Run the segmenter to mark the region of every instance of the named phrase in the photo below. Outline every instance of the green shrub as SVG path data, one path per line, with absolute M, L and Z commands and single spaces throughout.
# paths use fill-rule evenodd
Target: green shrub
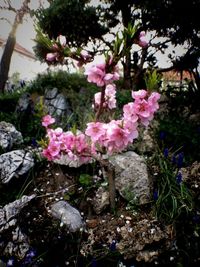
M 78 73 L 74 73 L 70 74 L 65 71 L 60 70 L 53 72 L 50 71 L 46 73 L 38 75 L 34 81 L 33 80 L 29 87 L 29 92 L 32 93 L 44 94 L 45 89 L 51 89 L 55 87 L 65 96 L 72 110 L 72 114 L 69 119 L 70 119 L 69 123 L 71 126 L 76 125 L 76 127 L 82 129 L 87 121 L 88 117 L 91 117 L 93 112 L 91 106 L 93 99 L 95 93 L 99 90 L 97 86 L 88 82 L 87 81 L 86 77 Z
M 26 89 L 17 90 L 11 93 L 0 94 L 0 112 L 4 112 L 9 113 L 14 112 L 16 108 L 16 106 L 20 97 L 24 92 L 27 89 L 25 88 Z
M 69 73 L 65 71 L 61 70 L 57 70 L 59 71 L 49 71 L 45 73 L 41 74 L 38 74 L 36 78 L 32 81 L 29 87 L 29 92 L 31 93 L 36 92 L 40 94 L 44 94 L 45 89 L 51 89 L 55 87 L 61 92 L 67 94 L 68 91 L 71 90 L 78 93 L 83 88 L 97 88 L 97 87 L 93 85 L 88 83 L 84 75 L 82 75 L 78 73 Z
M 185 160 L 185 164 L 188 165 L 193 162 L 200 159 L 200 153 L 199 155 L 200 147 L 200 143 L 199 139 L 200 133 L 200 123 L 196 123 L 192 122 L 187 118 L 183 117 L 176 112 L 170 112 L 166 117 L 159 121 L 159 127 L 157 133 L 157 137 L 159 141 L 160 147 L 164 146 L 164 147 L 169 149 L 173 149 L 173 151 L 180 150 L 184 153 Z

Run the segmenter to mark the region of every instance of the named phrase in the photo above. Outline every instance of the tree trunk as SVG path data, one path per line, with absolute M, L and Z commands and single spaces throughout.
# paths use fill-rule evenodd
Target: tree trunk
M 130 51 L 129 51 L 126 56 L 123 63 L 123 70 L 124 82 L 124 86 L 126 89 L 130 89 L 132 84 L 131 83 L 131 55 Z M 124 3 L 121 3 L 120 9 L 121 9 L 122 18 L 122 22 L 124 27 L 127 28 L 129 23 L 131 22 L 131 10 L 129 6 L 130 5 L 124 5 Z M 131 45 L 127 43 L 127 46 Z
M 28 5 L 30 2 L 30 0 L 24 0 L 24 1 L 20 9 L 18 10 L 16 10 L 16 14 L 14 22 L 12 26 L 12 28 L 7 40 L 2 56 L 0 64 L 0 93 L 4 93 L 5 89 L 5 85 L 8 78 L 8 76 L 10 65 L 11 59 L 14 49 L 16 42 L 16 32 L 18 25 L 22 23 L 24 15 L 29 12 L 29 8 Z
M 1 60 L 0 65 L 0 93 L 4 93 L 5 86 L 7 79 L 8 81 L 8 76 L 11 59 L 13 51 L 15 46 L 16 40 L 15 36 L 14 36 L 11 34 L 10 34 L 7 40 L 4 50 Z
M 125 60 L 123 63 L 123 76 L 124 80 L 123 84 L 125 89 L 131 89 L 132 85 L 131 74 L 131 56 L 130 52 L 126 55 Z

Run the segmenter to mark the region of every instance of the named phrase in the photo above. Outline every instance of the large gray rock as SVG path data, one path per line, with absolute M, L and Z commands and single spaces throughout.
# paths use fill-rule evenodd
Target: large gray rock
M 46 90 L 44 97 L 44 104 L 47 109 L 48 114 L 52 115 L 56 120 L 57 125 L 58 124 L 62 123 L 62 121 L 66 116 L 70 114 L 69 104 L 68 104 L 64 95 L 60 93 L 59 93 L 57 88 L 53 88 L 52 90 Z
M 137 151 L 140 151 L 138 152 L 142 154 L 145 153 L 153 153 L 151 152 L 155 151 L 155 144 L 152 136 L 153 136 L 151 128 L 147 127 L 148 128 L 145 128 L 143 132 L 141 134 L 141 140 L 137 142 L 136 148 L 137 146 Z
M 16 224 L 16 217 L 19 213 L 23 207 L 24 207 L 35 197 L 34 193 L 33 195 L 27 196 L 25 195 L 21 198 L 4 206 L 3 208 L 0 208 L 0 233 L 4 232 L 3 231 Z
M 85 226 L 84 222 L 78 210 L 73 207 L 68 203 L 65 201 L 59 201 L 57 202 L 52 204 L 51 206 L 51 210 L 52 216 L 56 218 L 57 219 L 61 220 L 61 224 L 66 225 L 68 228 L 70 232 L 75 232 L 79 230 Z
M 120 195 L 129 201 L 136 201 L 140 204 L 146 204 L 150 199 L 150 182 L 148 176 L 147 167 L 144 158 L 132 151 L 129 151 L 122 154 L 114 155 L 116 156 L 111 157 L 110 162 L 114 165 L 115 171 L 115 179 L 116 189 L 119 191 Z
M 0 147 L 1 147 L 6 150 L 10 150 L 13 146 L 14 145 L 18 145 L 22 143 L 23 143 L 23 139 L 22 134 L 18 131 L 16 129 L 13 124 L 3 121 L 1 121 L 0 124 Z
M 0 179 L 2 183 L 8 183 L 13 177 L 17 177 L 26 173 L 34 166 L 34 162 L 33 155 L 32 153 L 24 150 L 13 150 L 13 151 L 0 155 Z
M 60 155 L 62 156 L 58 159 L 56 159 L 52 162 L 55 162 L 57 164 L 71 167 L 72 168 L 78 168 L 84 164 L 84 163 L 79 160 L 80 159 L 74 160 L 73 160 L 66 155 Z M 91 163 L 94 161 L 91 159 L 90 163 Z
M 25 112 L 30 111 L 33 107 L 33 102 L 31 98 L 31 95 L 29 93 L 25 93 L 19 98 L 18 103 L 16 108 L 16 112 Z

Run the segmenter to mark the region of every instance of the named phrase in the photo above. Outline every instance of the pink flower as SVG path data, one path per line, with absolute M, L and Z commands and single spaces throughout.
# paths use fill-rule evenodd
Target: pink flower
M 89 149 L 88 144 L 86 138 L 86 137 L 83 133 L 79 133 L 81 134 L 78 134 L 75 138 L 74 148 L 77 152 L 81 154 L 82 153 L 86 152 L 87 154 L 88 150 L 88 147 Z
M 148 46 L 148 41 L 146 37 L 146 33 L 143 31 L 141 31 L 139 37 L 139 43 L 138 41 L 139 47 L 140 45 L 143 49 L 144 48 Z
M 52 140 L 49 142 L 48 148 L 50 155 L 51 153 L 52 158 L 57 158 L 59 156 L 60 150 L 60 143 Z
M 116 93 L 116 85 L 114 84 L 108 84 L 105 89 L 105 95 L 108 97 L 115 97 Z
M 61 142 L 62 144 L 62 149 L 67 152 L 71 150 L 73 150 L 75 142 L 75 140 L 76 136 L 70 131 L 65 132 L 63 133 Z
M 57 41 L 62 45 L 60 46 L 64 46 L 62 47 L 66 46 L 66 37 L 62 35 L 59 35 L 57 38 Z
M 50 161 L 54 160 L 53 159 L 53 158 L 48 148 L 44 149 L 43 148 L 42 155 L 42 156 L 46 158 Z
M 102 140 L 102 137 L 104 137 L 106 132 L 104 125 L 104 123 L 96 122 L 90 122 L 92 123 L 87 123 L 87 127 L 85 131 L 85 134 L 91 138 L 92 142 L 94 142 L 94 143 Z
M 123 122 L 123 126 L 125 130 L 128 134 L 128 139 L 131 144 L 135 138 L 136 139 L 138 136 L 139 135 L 138 132 L 137 128 L 138 124 L 137 122 L 134 122 L 130 120 L 124 120 Z
M 127 120 L 133 121 L 131 122 L 133 123 L 137 122 L 138 118 L 138 116 L 137 116 L 135 111 L 134 104 L 135 103 L 131 102 L 123 106 L 123 117 Z
M 55 61 L 57 57 L 57 53 L 47 53 L 46 58 L 47 61 L 51 62 Z
M 51 115 L 47 115 L 43 117 L 42 120 L 42 125 L 45 127 L 47 127 L 55 122 L 55 119 L 50 116 Z
M 103 77 L 104 79 L 105 73 L 105 69 L 101 69 L 99 65 L 94 65 L 90 66 L 90 68 L 86 69 L 85 73 L 88 77 L 87 78 L 88 82 L 96 83 L 98 87 L 99 86 L 100 87 L 104 86 L 105 83 Z
M 118 121 L 112 120 L 111 122 L 107 124 L 107 131 L 106 136 L 107 138 L 106 143 L 105 143 L 109 153 L 117 152 L 122 150 L 128 145 L 129 141 L 129 136 L 127 132 L 123 127 L 122 125 L 122 121 Z
M 94 99 L 95 107 L 98 107 L 100 105 L 101 99 L 101 92 L 99 92 L 94 95 Z M 104 104 L 104 106 L 105 106 L 105 105 Z M 93 107 L 94 109 L 94 106 Z
M 57 142 L 53 140 L 50 140 L 50 141 L 47 148 L 46 148 L 42 151 L 42 155 L 47 158 L 47 159 L 51 161 L 55 159 L 59 158 L 60 154 L 60 143 Z
M 153 119 L 155 111 L 159 108 L 158 101 L 160 97 L 160 94 L 156 92 L 151 93 L 151 94 L 148 98 L 147 92 L 144 90 L 140 90 L 137 92 L 133 92 L 132 95 L 134 99 L 135 97 L 135 101 L 132 105 L 135 113 L 139 118 L 141 122 L 144 126 L 148 126 L 149 122 Z M 127 109 L 125 106 L 124 111 L 124 117 L 127 118 L 128 111 L 125 109 Z
M 116 97 L 115 99 L 116 91 L 116 86 L 113 84 L 108 84 L 105 89 L 105 93 L 103 107 L 105 108 L 112 109 L 116 108 Z M 95 105 L 93 105 L 93 109 L 95 106 L 96 108 L 100 105 L 101 99 L 101 92 L 99 92 L 94 95 L 94 99 Z
M 136 115 L 138 115 L 140 117 L 148 118 L 150 116 L 151 112 L 151 108 L 149 104 L 146 100 L 142 99 L 143 100 L 139 100 L 135 102 L 134 103 L 134 108 L 133 106 Z
M 142 90 L 134 91 L 132 91 L 132 97 L 135 99 L 142 99 L 146 97 L 147 95 L 147 91 L 143 89 Z
M 96 83 L 97 85 L 97 86 L 101 87 L 114 81 L 119 79 L 119 75 L 116 68 L 113 68 L 113 72 L 109 73 L 106 73 L 106 64 L 105 62 L 101 62 L 97 64 L 88 64 L 86 67 L 85 75 L 86 73 L 87 77 L 88 75 L 87 80 L 90 82 Z
M 87 60 L 91 58 L 91 56 L 87 51 L 83 50 L 80 52 L 81 57 L 85 60 Z
M 116 98 L 114 97 L 110 97 L 107 101 L 108 108 L 111 110 L 112 109 L 116 108 Z
M 151 108 L 151 111 L 154 112 L 158 110 L 159 106 L 158 101 L 160 98 L 160 94 L 156 92 L 154 92 L 149 96 L 148 101 Z

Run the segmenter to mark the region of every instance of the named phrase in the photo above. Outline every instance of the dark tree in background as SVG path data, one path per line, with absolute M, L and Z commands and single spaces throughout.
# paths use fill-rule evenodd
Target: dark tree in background
M 199 45 L 200 36 L 198 36 L 200 29 L 200 24 L 199 15 L 197 11 L 200 10 L 200 0 L 183 1 L 179 0 L 156 0 L 152 1 L 144 0 L 134 0 L 134 4 L 141 9 L 142 21 L 146 28 L 150 30 L 156 30 L 160 36 L 169 37 L 173 44 L 184 44 L 185 41 L 189 41 L 194 45 Z
M 186 52 L 183 56 L 177 57 L 175 53 L 170 53 L 169 58 L 171 61 L 171 67 L 166 69 L 159 69 L 160 72 L 166 71 L 174 69 L 178 71 L 188 70 L 194 75 L 196 83 L 196 88 L 200 89 L 199 75 L 198 68 L 200 54 L 199 50 L 200 42 L 200 22 L 197 10 L 200 10 L 200 0 L 183 1 L 177 0 L 156 0 L 152 1 L 146 0 L 100 0 L 96 3 L 103 4 L 96 7 L 89 6 L 90 1 L 82 0 L 51 0 L 49 8 L 38 10 L 37 15 L 38 23 L 43 32 L 47 34 L 51 38 L 56 39 L 59 34 L 65 35 L 69 46 L 72 47 L 86 46 L 90 41 L 93 47 L 99 42 L 102 44 L 101 53 L 107 49 L 112 49 L 112 44 L 106 36 L 107 33 L 115 35 L 113 29 L 116 27 L 127 28 L 129 24 L 140 23 L 140 30 L 154 31 L 156 37 L 164 37 L 165 41 L 161 40 L 155 44 L 151 43 L 148 48 L 142 48 L 139 55 L 137 52 L 127 54 L 122 60 L 123 70 L 127 88 L 137 89 L 141 86 L 140 82 L 145 71 L 144 64 L 147 61 L 150 67 L 157 67 L 157 62 L 152 47 L 154 50 L 164 52 L 170 42 L 174 45 L 184 45 Z M 44 61 L 44 52 L 40 46 L 36 44 L 35 51 L 37 56 Z
M 52 40 L 52 38 L 56 39 L 59 34 L 61 34 L 65 36 L 67 40 L 67 44 L 71 47 L 77 47 L 87 45 L 88 42 L 99 38 L 108 32 L 108 29 L 102 25 L 99 21 L 99 16 L 97 10 L 93 7 L 86 5 L 90 1 L 84 0 L 55 0 L 51 2 L 49 7 L 45 9 L 39 9 L 35 14 L 38 20 L 38 24 L 45 34 L 47 34 Z
M 177 45 L 184 45 L 187 49 L 185 55 L 178 58 L 174 57 L 170 54 L 169 56 L 172 60 L 172 65 L 170 69 L 174 69 L 178 71 L 188 70 L 192 73 L 195 79 L 196 85 L 196 89 L 200 90 L 200 75 L 198 69 L 200 54 L 200 23 L 199 14 L 198 10 L 200 10 L 200 0 L 183 1 L 177 0 L 156 0 L 152 1 L 144 0 L 135 0 L 134 3 L 141 11 L 141 19 L 144 26 L 147 30 L 154 30 L 157 32 L 157 36 L 162 37 L 166 37 L 172 44 Z
M 94 47 L 97 46 L 97 42 L 100 42 L 100 46 L 104 47 L 104 51 L 108 48 L 112 50 L 112 46 L 110 40 L 105 37 L 107 33 L 111 33 L 113 28 L 120 24 L 124 27 L 128 27 L 129 23 L 134 24 L 134 18 L 132 12 L 132 0 L 122 1 L 123 0 L 108 1 L 99 1 L 99 3 L 105 4 L 94 7 L 87 5 L 90 1 L 82 0 L 52 0 L 48 8 L 39 10 L 35 13 L 38 20 L 38 25 L 41 30 L 51 38 L 56 39 L 59 34 L 66 36 L 68 47 L 75 47 L 86 46 L 91 41 Z M 124 79 L 130 86 L 130 71 L 131 73 L 130 52 L 122 61 L 124 72 Z M 41 61 L 45 61 L 45 52 L 43 48 L 40 44 L 37 44 L 34 49 L 36 55 Z M 95 52 L 99 52 L 97 48 Z

